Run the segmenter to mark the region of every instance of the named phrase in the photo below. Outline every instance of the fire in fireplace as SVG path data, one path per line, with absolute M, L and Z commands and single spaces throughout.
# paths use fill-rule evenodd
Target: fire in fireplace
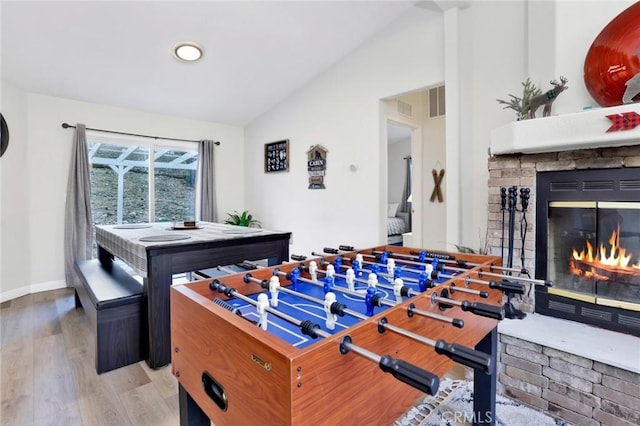
M 575 320 L 633 334 L 640 335 L 640 169 L 580 170 L 537 173 L 536 234 L 536 278 L 553 280 L 555 288 L 539 288 L 536 293 L 536 312 L 548 315 Z

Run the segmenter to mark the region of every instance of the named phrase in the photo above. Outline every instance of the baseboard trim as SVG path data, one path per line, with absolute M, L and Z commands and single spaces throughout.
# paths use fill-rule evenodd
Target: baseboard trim
M 0 292 L 0 303 L 14 299 L 29 294 L 31 294 L 58 289 L 65 288 L 67 287 L 65 280 L 57 280 L 42 283 L 34 284 L 29 285 L 6 291 Z

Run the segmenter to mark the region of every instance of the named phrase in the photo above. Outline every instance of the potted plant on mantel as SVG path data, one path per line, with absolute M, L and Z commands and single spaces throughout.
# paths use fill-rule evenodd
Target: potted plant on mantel
M 247 209 L 241 213 L 234 211 L 234 213 L 226 213 L 229 217 L 225 220 L 225 224 L 228 224 L 237 226 L 252 227 L 256 227 L 261 228 L 261 223 L 257 220 L 253 218 L 252 214 L 249 213 Z

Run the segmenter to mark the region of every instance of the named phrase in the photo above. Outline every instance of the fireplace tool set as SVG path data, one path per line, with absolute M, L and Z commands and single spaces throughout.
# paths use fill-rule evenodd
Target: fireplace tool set
M 505 225 L 508 224 L 508 240 L 506 264 L 507 275 L 511 275 L 513 271 L 517 271 L 513 266 L 515 230 L 515 226 L 518 196 L 518 186 L 512 186 L 508 188 L 501 186 L 501 205 L 502 219 L 501 230 L 502 228 L 501 243 L 502 257 L 504 262 L 505 256 L 505 245 L 504 241 Z M 530 195 L 530 188 L 523 188 L 519 190 L 520 197 L 521 213 L 520 225 L 521 247 L 520 255 L 521 265 L 520 274 L 524 274 L 530 279 L 529 271 L 524 267 L 525 259 L 525 252 L 524 250 L 528 223 L 526 217 Z M 504 306 L 505 310 L 505 317 L 513 319 L 523 319 L 527 315 L 513 306 L 511 299 L 516 293 L 511 291 L 506 291 L 507 299 Z M 505 214 L 508 208 L 508 222 L 505 222 Z

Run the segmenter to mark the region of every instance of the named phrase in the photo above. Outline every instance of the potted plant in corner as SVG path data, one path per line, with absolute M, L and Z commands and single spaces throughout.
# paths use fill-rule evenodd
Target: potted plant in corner
M 261 224 L 258 220 L 254 219 L 252 215 L 246 210 L 241 213 L 234 211 L 234 213 L 226 213 L 229 217 L 225 220 L 225 224 L 228 224 L 237 226 L 252 227 L 256 227 L 260 228 Z

